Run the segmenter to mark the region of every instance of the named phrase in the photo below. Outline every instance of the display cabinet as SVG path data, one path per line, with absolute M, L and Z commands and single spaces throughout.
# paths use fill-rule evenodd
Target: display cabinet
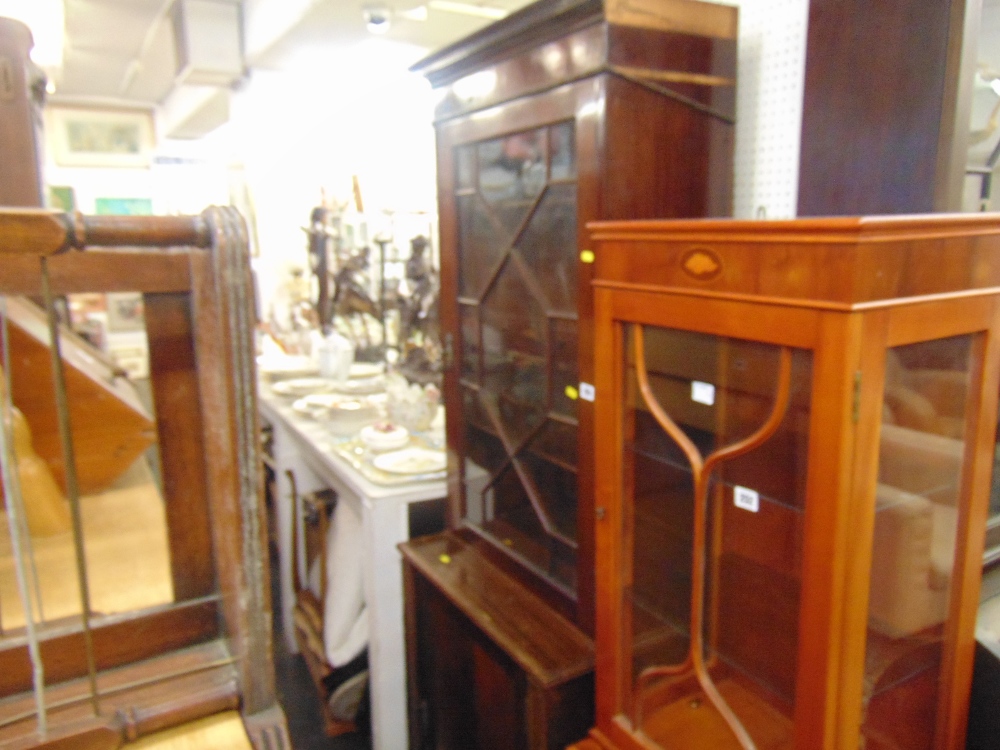
M 581 748 L 939 749 L 963 747 L 975 644 L 974 635 L 996 430 L 1000 355 L 1000 216 L 983 214 L 957 217 L 846 218 L 769 222 L 610 222 L 591 224 L 594 277 L 596 385 L 597 698 L 596 726 Z
M 579 399 L 581 382 L 592 383 L 590 273 L 584 241 L 585 222 L 596 219 L 721 216 L 730 214 L 737 16 L 735 7 L 687 0 L 542 0 L 413 66 L 444 92 L 436 113 L 442 273 L 442 319 L 445 352 L 452 355 L 445 374 L 451 485 L 450 522 L 587 631 L 592 628 L 592 513 L 592 500 L 590 407 Z
M 560 747 L 584 734 L 591 723 L 593 596 L 593 462 L 591 388 L 593 373 L 589 251 L 585 242 L 585 222 L 596 219 L 723 216 L 730 214 L 737 15 L 734 7 L 682 0 L 541 0 L 418 63 L 415 67 L 443 92 L 436 114 L 441 265 L 441 311 L 449 471 L 449 528 L 437 541 L 452 563 L 441 563 L 429 543 L 403 547 L 414 600 L 408 606 L 411 730 L 412 746 L 469 748 Z M 525 627 L 484 607 L 482 585 L 505 590 L 505 611 L 538 613 L 545 626 Z

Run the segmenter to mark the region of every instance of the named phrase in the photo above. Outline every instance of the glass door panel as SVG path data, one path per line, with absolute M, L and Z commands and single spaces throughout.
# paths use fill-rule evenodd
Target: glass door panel
M 74 329 L 63 328 L 60 334 L 76 463 L 90 613 L 96 618 L 168 605 L 180 597 L 174 587 L 167 494 L 163 485 L 141 293 L 71 295 L 68 300 Z M 27 518 L 20 550 L 35 624 L 45 630 L 77 627 L 83 606 L 62 449 L 58 430 L 46 313 L 26 298 L 8 297 L 3 303 L 11 357 L 10 387 L 17 450 L 14 456 Z M 18 584 L 14 542 L 11 537 L 5 493 L 0 481 L 0 636 L 23 637 L 27 614 Z M 84 322 L 101 321 L 100 327 L 85 327 Z
M 760 343 L 669 329 L 633 326 L 628 329 L 626 358 L 624 496 L 633 499 L 623 532 L 631 567 L 623 584 L 625 609 L 624 652 L 631 655 L 630 690 L 624 710 L 634 729 L 656 746 L 675 748 L 741 748 L 737 736 L 741 731 L 760 748 L 791 748 L 794 709 L 803 527 L 811 384 L 811 353 Z
M 464 463 L 465 520 L 515 557 L 565 589 L 575 587 L 577 425 L 575 403 L 577 379 L 577 259 L 576 192 L 573 122 L 510 134 L 457 149 L 460 352 L 465 455 Z
M 949 612 L 950 589 L 956 550 L 958 513 L 962 496 L 961 480 L 968 409 L 973 336 L 961 336 L 893 348 L 887 351 L 871 573 L 862 730 L 869 749 L 905 748 L 912 750 L 933 747 L 943 644 Z

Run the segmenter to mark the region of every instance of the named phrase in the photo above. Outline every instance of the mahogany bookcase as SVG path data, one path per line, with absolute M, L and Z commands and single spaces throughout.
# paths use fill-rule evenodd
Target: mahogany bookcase
M 442 278 L 441 307 L 449 463 L 448 530 L 435 540 L 415 542 L 403 548 L 414 601 L 409 609 L 411 746 L 557 748 L 583 735 L 589 725 L 594 594 L 592 405 L 587 400 L 595 369 L 586 222 L 597 219 L 724 216 L 730 214 L 735 97 L 737 8 L 687 0 L 540 0 L 414 65 L 443 95 L 435 113 Z M 486 605 L 481 585 L 500 587 L 509 595 L 502 609 L 526 613 L 533 625 L 522 627 Z M 454 568 L 442 569 L 442 549 L 454 560 Z

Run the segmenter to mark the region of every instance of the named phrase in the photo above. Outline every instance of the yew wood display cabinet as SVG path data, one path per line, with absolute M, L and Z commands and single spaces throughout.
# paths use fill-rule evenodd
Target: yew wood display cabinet
M 964 747 L 986 517 L 994 459 L 1000 367 L 1000 216 L 983 215 L 823 219 L 777 222 L 709 221 L 592 223 L 594 264 L 595 375 L 597 620 L 596 637 L 596 727 L 579 748 L 922 750 Z
M 447 586 L 424 565 L 441 565 L 424 544 L 403 549 L 417 581 L 413 638 L 421 661 L 411 660 L 411 705 L 428 747 L 553 747 L 573 738 L 573 732 L 526 732 L 521 651 L 536 649 L 538 629 L 503 633 L 481 626 L 475 586 L 499 576 L 510 583 L 510 608 L 534 612 L 541 605 L 587 642 L 593 627 L 593 492 L 592 407 L 587 400 L 593 375 L 589 253 L 585 244 L 585 222 L 596 219 L 723 216 L 730 215 L 737 14 L 736 8 L 688 0 L 542 0 L 431 56 L 413 67 L 444 92 L 436 113 L 442 272 L 442 313 L 449 464 L 449 528 L 443 540 L 461 551 L 461 565 L 484 572 Z M 471 650 L 470 639 L 490 644 L 461 660 L 462 682 L 437 691 L 442 671 L 458 651 L 455 632 Z M 497 726 L 498 719 L 478 712 L 501 694 L 510 696 L 518 731 L 472 731 Z M 450 630 L 452 639 L 421 625 L 434 619 L 424 610 L 446 600 L 464 626 Z M 554 694 L 553 674 L 581 676 L 576 653 L 535 677 Z M 470 728 L 466 739 L 444 740 L 439 731 L 459 714 Z M 513 674 L 511 682 L 489 678 Z

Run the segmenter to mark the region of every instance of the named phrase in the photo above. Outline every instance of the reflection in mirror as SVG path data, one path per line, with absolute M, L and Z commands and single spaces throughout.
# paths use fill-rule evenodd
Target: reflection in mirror
M 64 305 L 61 344 L 78 479 L 91 612 L 97 617 L 153 607 L 174 601 L 167 522 L 156 438 L 142 297 L 138 294 L 71 295 Z M 16 459 L 29 530 L 23 561 L 32 581 L 35 622 L 51 625 L 79 616 L 82 610 L 63 459 L 59 437 L 45 311 L 26 298 L 8 297 L 5 301 L 12 401 L 21 416 L 15 419 Z M 0 626 L 5 635 L 16 635 L 27 621 L 16 581 L 13 547 L 5 504 L 0 513 Z

